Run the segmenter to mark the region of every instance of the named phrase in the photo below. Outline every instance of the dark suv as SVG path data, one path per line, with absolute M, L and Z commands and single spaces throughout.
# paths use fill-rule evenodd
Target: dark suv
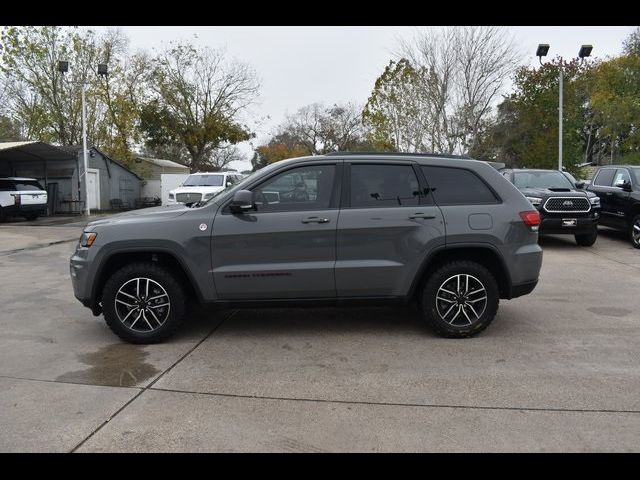
M 291 304 L 314 306 L 337 303 L 418 300 L 423 316 L 436 332 L 447 337 L 468 337 L 486 328 L 495 316 L 500 298 L 511 299 L 531 292 L 537 283 L 543 255 L 538 243 L 539 214 L 513 185 L 486 162 L 443 156 L 396 154 L 336 154 L 284 160 L 266 167 L 208 201 L 185 206 L 162 207 L 139 210 L 94 221 L 87 226 L 69 263 L 75 296 L 96 315 L 104 313 L 107 324 L 120 338 L 137 343 L 157 342 L 173 333 L 182 321 L 188 301 L 244 307 Z
M 597 241 L 597 227 L 600 215 L 600 199 L 593 193 L 583 190 L 584 184 L 580 182 L 575 183 L 569 179 L 568 175 L 558 170 L 526 169 L 505 169 L 501 171 L 526 197 L 540 213 L 541 217 L 540 234 L 567 234 L 574 235 L 577 244 L 583 246 L 591 246 Z
M 640 166 L 615 166 L 611 165 L 598 169 L 588 189 L 600 198 L 602 212 L 601 225 L 628 232 L 631 242 L 635 248 L 640 248 Z

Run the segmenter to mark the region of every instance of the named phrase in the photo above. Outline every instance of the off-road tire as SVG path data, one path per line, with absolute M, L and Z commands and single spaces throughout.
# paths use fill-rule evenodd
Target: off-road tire
M 473 336 L 484 330 L 493 320 L 497 312 L 499 301 L 499 289 L 495 278 L 487 268 L 475 262 L 465 260 L 463 261 L 453 261 L 440 266 L 435 272 L 430 275 L 425 284 L 420 299 L 420 310 L 427 323 L 436 334 L 448 338 L 465 338 Z M 487 300 L 485 308 L 478 318 L 469 325 L 452 325 L 443 319 L 438 311 L 436 304 L 436 299 L 438 292 L 445 281 L 459 274 L 472 276 L 481 282 L 486 291 Z
M 591 232 L 583 234 L 576 234 L 575 239 L 576 243 L 580 246 L 584 246 L 588 247 L 593 246 L 596 242 L 598 234 L 597 229 L 598 228 L 594 228 Z
M 102 292 L 102 307 L 105 320 L 110 329 L 124 341 L 136 344 L 149 344 L 158 343 L 172 336 L 179 328 L 184 320 L 186 299 L 185 292 L 176 278 L 171 272 L 154 262 L 140 262 L 128 265 L 115 272 L 107 281 Z M 140 332 L 131 329 L 122 322 L 118 316 L 115 306 L 116 295 L 120 288 L 127 282 L 138 277 L 148 278 L 162 286 L 168 295 L 170 304 L 169 313 L 163 324 L 156 329 L 148 332 Z

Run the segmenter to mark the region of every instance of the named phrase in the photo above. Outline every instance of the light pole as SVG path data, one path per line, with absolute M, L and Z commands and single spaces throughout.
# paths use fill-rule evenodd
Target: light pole
M 559 71 L 559 129 L 558 152 L 558 167 L 559 171 L 563 171 L 563 58 L 560 56 Z M 540 64 L 542 65 L 542 58 L 548 54 L 549 48 L 549 44 L 539 44 L 535 55 L 538 56 Z M 578 56 L 583 62 L 585 58 L 590 56 L 592 49 L 592 45 L 581 45 Z
M 86 115 L 86 106 L 85 95 L 87 83 L 86 79 L 84 80 L 72 81 L 71 83 L 80 85 L 81 87 L 82 128 L 83 146 L 83 172 L 84 180 L 85 212 L 88 217 L 90 213 L 88 191 L 88 187 L 87 172 L 88 168 L 87 149 L 87 138 Z M 69 69 L 69 61 L 58 61 L 58 70 L 63 76 Z M 107 64 L 98 64 L 98 75 L 104 76 L 108 75 Z M 79 173 L 79 182 L 81 177 Z

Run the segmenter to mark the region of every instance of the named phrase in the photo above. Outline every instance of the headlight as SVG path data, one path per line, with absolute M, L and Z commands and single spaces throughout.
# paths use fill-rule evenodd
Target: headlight
M 589 200 L 592 206 L 600 206 L 600 198 L 596 196 L 594 197 L 590 197 Z
M 530 197 L 528 196 L 526 197 L 534 207 L 538 207 L 542 202 L 542 198 L 536 197 Z
M 176 196 L 172 193 L 169 193 L 169 194 L 168 198 L 173 200 L 175 197 Z
M 91 247 L 95 240 L 97 236 L 97 233 L 93 232 L 83 232 L 79 240 L 80 246 L 85 247 Z

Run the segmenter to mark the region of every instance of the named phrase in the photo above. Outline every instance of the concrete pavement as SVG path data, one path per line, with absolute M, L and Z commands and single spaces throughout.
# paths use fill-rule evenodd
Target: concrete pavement
M 578 248 L 571 237 L 544 238 L 545 257 L 540 283 L 532 295 L 502 303 L 496 320 L 483 334 L 468 340 L 445 340 L 432 335 L 412 308 L 342 308 L 228 311 L 207 309 L 195 313 L 177 337 L 162 345 L 136 346 L 124 344 L 72 297 L 67 262 L 82 228 L 77 225 L 32 226 L 6 224 L 0 225 L 0 373 L 0 451 L 636 451 L 640 450 L 640 317 L 637 296 L 640 285 L 640 254 L 617 232 L 603 230 L 595 248 Z

